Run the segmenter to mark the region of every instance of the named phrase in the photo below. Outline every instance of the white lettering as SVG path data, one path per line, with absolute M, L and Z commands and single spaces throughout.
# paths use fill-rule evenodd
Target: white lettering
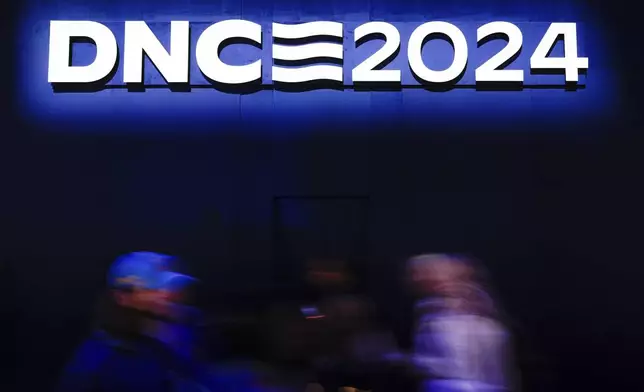
M 171 43 L 169 53 L 144 21 L 127 21 L 125 24 L 124 69 L 123 82 L 128 83 L 143 83 L 144 65 L 143 58 L 144 52 L 156 67 L 167 83 L 189 83 L 190 32 L 190 26 L 188 21 L 172 21 L 170 28 Z
M 231 39 L 238 38 L 246 39 L 261 45 L 262 41 L 262 29 L 259 24 L 242 20 L 226 20 L 212 25 L 203 32 L 198 41 L 196 47 L 196 55 L 197 63 L 202 73 L 208 78 L 216 82 L 227 84 L 240 84 L 249 83 L 261 79 L 262 75 L 261 59 L 246 65 L 236 66 L 225 64 L 219 57 L 219 50 L 224 41 Z
M 87 84 L 105 81 L 118 65 L 118 49 L 116 37 L 106 25 L 92 21 L 50 21 L 48 82 L 52 83 Z M 191 54 L 190 21 L 170 21 L 169 48 L 165 47 L 144 21 L 125 21 L 124 25 L 123 62 L 123 83 L 144 83 L 144 56 L 148 57 L 168 84 L 189 84 Z M 467 68 L 470 53 L 465 35 L 456 25 L 446 22 L 433 21 L 421 24 L 408 36 L 407 55 L 410 71 L 421 84 L 456 84 Z M 233 19 L 215 23 L 206 28 L 197 41 L 194 53 L 197 65 L 208 81 L 230 85 L 241 85 L 262 80 L 262 58 L 245 65 L 226 64 L 219 55 L 224 45 L 250 41 L 246 44 L 262 47 L 263 41 L 262 25 L 245 20 Z M 273 82 L 297 84 L 320 80 L 343 82 L 343 66 L 322 64 L 297 67 L 297 62 L 328 58 L 345 61 L 346 47 L 339 43 L 318 42 L 299 44 L 284 44 L 276 43 L 272 45 L 273 58 L 282 62 L 293 62 L 293 67 L 271 64 Z M 563 71 L 566 83 L 577 83 L 580 71 L 588 68 L 588 58 L 578 56 L 577 43 L 577 27 L 575 23 L 553 23 L 543 37 L 530 59 L 531 71 Z M 353 40 L 358 44 L 376 34 L 385 37 L 385 44 L 352 69 L 352 83 L 367 85 L 371 83 L 393 83 L 402 88 L 402 71 L 398 69 L 380 69 L 397 56 L 401 45 L 400 33 L 395 25 L 384 22 L 369 22 L 356 27 Z M 523 34 L 517 26 L 508 22 L 498 21 L 482 25 L 477 31 L 477 42 L 481 44 L 498 33 L 507 36 L 509 43 L 505 48 L 479 66 L 475 73 L 476 82 L 516 82 L 523 86 L 524 70 L 504 70 L 522 50 Z M 321 37 L 343 38 L 344 30 L 342 23 L 318 21 L 291 25 L 272 23 L 272 38 L 287 40 Z M 433 70 L 426 65 L 427 55 L 423 55 L 424 42 L 436 35 L 446 36 L 454 48 L 453 62 L 446 70 Z M 89 65 L 72 65 L 70 59 L 73 44 L 76 39 L 90 40 L 96 45 L 96 55 Z M 561 58 L 548 57 L 548 53 L 560 35 L 564 37 L 565 56 Z M 346 61 L 354 65 L 359 62 Z
M 48 83 L 91 83 L 99 81 L 108 76 L 117 65 L 118 51 L 116 40 L 110 29 L 102 24 L 90 21 L 51 21 L 50 26 L 49 55 Z M 72 38 L 83 38 L 92 40 L 96 46 L 96 57 L 91 64 L 83 66 L 71 66 L 70 61 Z

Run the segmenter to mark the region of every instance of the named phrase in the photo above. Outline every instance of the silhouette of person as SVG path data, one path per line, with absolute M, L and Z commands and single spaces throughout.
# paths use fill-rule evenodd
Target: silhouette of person
M 198 367 L 168 349 L 167 345 L 151 336 L 150 331 L 157 321 L 171 319 L 175 314 L 166 285 L 176 276 L 170 269 L 173 263 L 173 257 L 150 252 L 134 252 L 118 258 L 111 267 L 108 274 L 108 290 L 99 307 L 99 316 L 97 330 L 82 343 L 64 370 L 58 386 L 58 392 L 113 392 L 147 391 L 151 392 L 190 391 L 208 391 L 207 378 Z
M 414 352 L 412 356 L 412 363 L 425 380 L 421 383 L 423 392 L 491 392 L 511 390 L 507 369 L 509 334 L 500 320 L 495 304 L 478 278 L 478 271 L 470 260 L 460 256 L 440 254 L 427 254 L 411 258 L 408 264 L 410 280 L 416 292 L 422 298 L 416 303 L 417 320 L 414 336 Z

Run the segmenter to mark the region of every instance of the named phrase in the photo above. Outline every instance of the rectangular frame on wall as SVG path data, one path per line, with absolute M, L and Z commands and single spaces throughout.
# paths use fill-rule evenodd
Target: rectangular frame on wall
M 351 204 L 354 208 L 353 218 L 358 220 L 357 224 L 360 228 L 355 235 L 355 255 L 349 261 L 356 272 L 361 273 L 369 256 L 371 199 L 366 195 L 336 194 L 338 195 L 282 195 L 273 197 L 272 204 L 272 261 L 273 279 L 276 286 L 286 288 L 301 287 L 303 283 L 298 275 L 301 271 L 291 258 L 285 254 L 284 221 L 285 206 L 290 202 L 294 204 L 300 203 L 315 207 L 318 202 L 321 208 L 332 209 L 333 204 L 339 205 L 344 204 L 344 209 Z M 311 254 L 312 258 L 321 255 Z M 306 260 L 300 260 L 303 264 Z

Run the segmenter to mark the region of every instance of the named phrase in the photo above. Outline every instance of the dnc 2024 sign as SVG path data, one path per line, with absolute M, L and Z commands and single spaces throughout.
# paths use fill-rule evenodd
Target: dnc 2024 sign
M 468 68 L 468 45 L 465 35 L 456 25 L 443 21 L 430 21 L 415 28 L 407 40 L 405 54 L 399 54 L 402 39 L 399 30 L 390 23 L 378 21 L 366 22 L 354 30 L 354 43 L 356 47 L 369 40 L 380 37 L 385 39 L 385 44 L 350 70 L 350 80 L 346 80 L 343 65 L 327 64 L 330 59 L 343 63 L 345 53 L 343 40 L 345 32 L 342 22 L 320 21 L 297 24 L 272 23 L 272 42 L 270 46 L 264 43 L 265 32 L 260 24 L 245 20 L 232 19 L 214 23 L 203 31 L 192 49 L 190 35 L 191 23 L 187 21 L 170 21 L 170 46 L 166 48 L 145 21 L 124 21 L 124 47 L 119 48 L 113 31 L 105 25 L 94 21 L 73 21 L 55 20 L 50 22 L 49 41 L 48 80 L 52 85 L 79 86 L 106 82 L 118 67 L 122 65 L 122 81 L 123 85 L 144 84 L 144 60 L 146 56 L 155 66 L 168 85 L 190 84 L 190 62 L 193 55 L 200 71 L 209 82 L 234 86 L 262 82 L 262 66 L 270 65 L 272 73 L 270 84 L 298 85 L 313 82 L 339 83 L 345 86 L 402 85 L 401 69 L 381 69 L 383 64 L 398 56 L 405 55 L 410 70 L 421 85 L 447 85 L 456 82 Z M 578 55 L 577 25 L 573 23 L 552 23 L 531 55 L 529 70 L 513 69 L 511 63 L 523 46 L 523 33 L 514 23 L 495 21 L 479 26 L 475 37 L 479 45 L 491 39 L 504 38 L 508 44 L 475 69 L 475 84 L 523 84 L 525 72 L 562 73 L 562 85 L 579 83 L 579 74 L 588 69 L 589 59 Z M 261 58 L 244 65 L 228 64 L 221 60 L 220 51 L 230 43 L 250 45 L 272 52 L 272 64 L 262 64 Z M 422 55 L 423 47 L 429 39 L 444 39 L 451 43 L 453 50 L 452 62 L 446 69 L 433 69 L 426 65 Z M 78 39 L 92 40 L 96 47 L 96 56 L 90 64 L 80 66 L 71 64 L 70 58 L 73 42 Z M 560 38 L 564 43 L 564 56 L 552 57 L 549 53 Z M 303 67 L 287 66 L 306 60 L 314 63 Z

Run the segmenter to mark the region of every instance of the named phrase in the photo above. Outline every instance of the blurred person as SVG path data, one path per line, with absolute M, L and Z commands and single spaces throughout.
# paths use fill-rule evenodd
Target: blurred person
M 309 321 L 308 329 L 316 345 L 309 347 L 313 360 L 317 365 L 321 365 L 325 362 L 335 362 L 346 357 L 346 350 L 348 346 L 348 340 L 355 325 L 354 321 L 353 310 L 362 306 L 362 299 L 352 293 L 353 285 L 353 278 L 344 262 L 337 260 L 316 260 L 308 261 L 307 270 L 307 281 L 314 293 L 316 300 L 306 306 L 301 306 L 301 314 L 304 319 Z
M 380 373 L 381 368 L 379 361 L 384 353 L 390 350 L 393 345 L 393 336 L 376 324 L 375 305 L 367 297 L 356 292 L 354 276 L 344 262 L 335 260 L 313 260 L 308 264 L 307 282 L 317 291 L 318 299 L 314 304 L 302 308 L 302 313 L 311 326 L 311 340 L 317 343 L 317 347 L 313 347 L 313 366 L 318 376 L 318 380 L 326 389 L 335 390 L 342 387 L 357 387 L 361 389 L 370 389 L 376 380 L 375 374 Z
M 170 271 L 175 260 L 170 256 L 149 252 L 134 252 L 118 258 L 111 267 L 108 274 L 108 291 L 100 303 L 97 330 L 83 342 L 65 369 L 58 386 L 58 392 L 118 392 L 141 391 L 158 392 L 207 391 L 207 377 L 200 368 L 185 358 L 178 356 L 152 333 L 159 320 L 173 320 L 176 316 L 176 308 L 170 300 L 170 293 L 166 288 L 169 282 L 176 278 L 176 274 Z
M 421 392 L 495 392 L 515 390 L 508 370 L 510 366 L 510 336 L 502 322 L 499 311 L 483 284 L 480 273 L 471 260 L 460 256 L 437 254 L 427 254 L 411 258 L 408 263 L 409 278 L 413 289 L 422 298 L 416 303 L 417 321 L 414 336 L 414 352 L 410 359 L 423 380 L 421 384 Z

